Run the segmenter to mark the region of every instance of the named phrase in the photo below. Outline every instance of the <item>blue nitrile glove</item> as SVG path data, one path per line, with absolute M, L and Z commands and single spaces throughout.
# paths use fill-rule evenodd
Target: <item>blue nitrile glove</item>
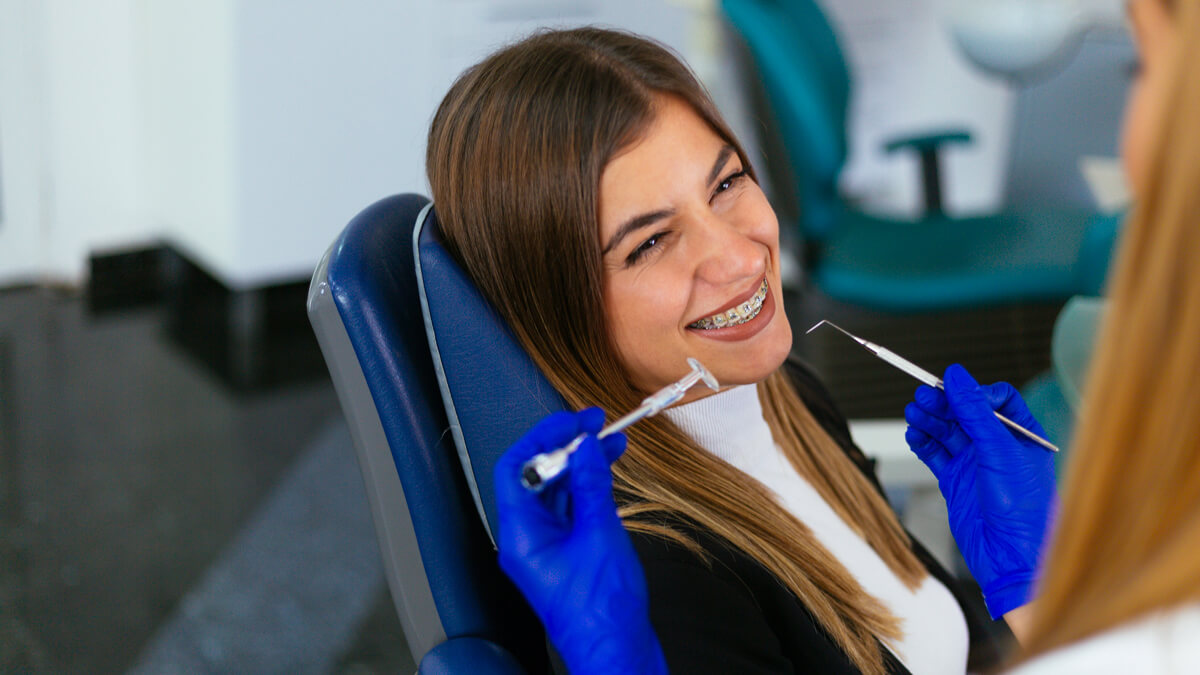
M 559 412 L 546 417 L 507 450 L 495 467 L 495 490 L 499 507 L 499 565 L 512 578 L 543 622 L 549 636 L 573 675 L 612 673 L 666 674 L 666 663 L 649 619 L 647 589 L 644 574 L 631 542 L 616 513 L 609 464 L 623 453 L 627 439 L 620 433 L 598 440 L 594 435 L 604 423 L 604 412 L 596 407 L 576 413 Z M 536 454 L 562 447 L 583 431 L 590 434 L 570 458 L 566 474 L 537 493 L 524 489 L 520 479 L 522 465 Z
M 912 450 L 933 472 L 948 506 L 951 531 L 968 566 L 981 587 L 991 616 L 995 619 L 1027 603 L 1038 568 L 1044 540 L 1056 498 L 1054 454 L 1008 429 L 994 416 L 994 410 L 1043 437 L 1044 432 L 1014 388 L 1005 382 L 981 387 L 962 366 L 955 364 L 946 369 L 943 391 L 924 385 L 917 389 L 914 402 L 906 406 L 906 440 Z

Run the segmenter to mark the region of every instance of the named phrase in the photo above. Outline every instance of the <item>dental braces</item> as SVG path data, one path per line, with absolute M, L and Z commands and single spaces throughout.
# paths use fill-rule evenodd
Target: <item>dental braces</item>
M 695 322 L 690 325 L 705 330 L 728 327 L 744 323 L 754 318 L 762 309 L 768 290 L 767 280 L 764 278 L 763 282 L 753 297 L 737 307 Z

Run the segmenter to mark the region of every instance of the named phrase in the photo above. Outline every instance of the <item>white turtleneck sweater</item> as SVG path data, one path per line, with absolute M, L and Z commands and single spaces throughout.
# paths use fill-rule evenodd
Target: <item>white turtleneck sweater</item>
M 744 385 L 664 411 L 665 415 L 706 450 L 765 485 L 780 504 L 811 529 L 819 541 L 858 581 L 867 593 L 878 599 L 902 621 L 903 639 L 887 645 L 912 673 L 921 675 L 960 674 L 965 673 L 969 640 L 966 623 L 960 608 L 949 590 L 932 576 L 928 576 L 916 591 L 910 591 L 870 546 L 848 526 L 786 459 L 771 435 L 754 385 Z

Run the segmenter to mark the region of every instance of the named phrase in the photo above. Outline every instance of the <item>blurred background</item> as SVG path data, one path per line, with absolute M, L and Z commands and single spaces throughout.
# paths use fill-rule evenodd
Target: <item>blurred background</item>
M 832 333 L 798 337 L 816 320 L 827 317 L 934 370 L 959 360 L 983 379 L 1013 381 L 1044 404 L 1060 443 L 1069 441 L 1070 407 L 1058 390 L 1052 347 L 1056 318 L 1071 297 L 1098 295 L 1127 198 L 1116 159 L 1119 118 L 1135 60 L 1120 0 L 833 0 L 780 2 L 696 0 L 208 0 L 0 0 L 0 673 L 229 672 L 391 673 L 416 671 L 388 590 L 350 434 L 304 311 L 315 264 L 350 218 L 375 199 L 401 192 L 428 193 L 423 164 L 425 135 L 434 109 L 457 74 L 499 46 L 542 27 L 596 24 L 630 29 L 670 45 L 693 67 L 753 156 L 780 218 L 789 255 L 785 297 L 800 353 L 823 374 L 847 415 L 867 422 L 898 418 L 914 385 Z M 815 101 L 819 121 L 796 112 Z

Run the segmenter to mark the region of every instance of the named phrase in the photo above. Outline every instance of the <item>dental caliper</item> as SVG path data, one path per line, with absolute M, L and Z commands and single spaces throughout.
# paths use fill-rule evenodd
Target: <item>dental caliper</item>
M 944 384 L 942 379 L 889 350 L 879 345 L 856 336 L 827 320 L 822 320 L 806 331 L 806 335 L 822 325 L 828 325 L 848 336 L 874 355 L 884 361 L 929 386 L 944 390 Z M 1048 441 L 998 412 L 993 411 L 995 416 L 1003 423 L 1011 429 L 1047 449 L 1057 453 L 1060 449 Z
M 697 383 L 702 382 L 715 392 L 719 389 L 719 381 L 695 358 L 687 358 L 691 371 L 681 379 L 667 386 L 643 400 L 640 406 L 604 428 L 597 434 L 597 438 L 602 438 L 621 431 L 639 421 L 654 415 L 680 400 Z M 580 434 L 567 445 L 553 451 L 538 454 L 525 463 L 521 473 L 523 485 L 529 490 L 539 491 L 566 469 L 568 458 L 583 442 L 586 434 Z

